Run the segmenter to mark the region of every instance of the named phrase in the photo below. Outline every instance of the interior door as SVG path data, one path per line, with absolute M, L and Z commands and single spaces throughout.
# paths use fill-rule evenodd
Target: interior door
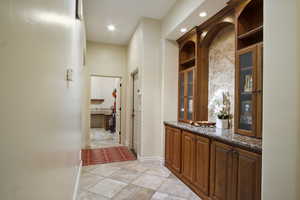
M 141 115 L 141 102 L 139 96 L 139 78 L 138 73 L 135 73 L 133 76 L 133 110 L 132 114 L 133 120 L 132 142 L 132 149 L 137 155 L 138 151 L 140 134 L 140 127 L 141 119 L 140 121 Z
M 116 88 L 117 92 L 116 103 L 116 134 L 119 134 L 119 143 L 121 143 L 121 138 L 120 140 L 121 136 L 121 80 L 119 77 L 116 81 Z

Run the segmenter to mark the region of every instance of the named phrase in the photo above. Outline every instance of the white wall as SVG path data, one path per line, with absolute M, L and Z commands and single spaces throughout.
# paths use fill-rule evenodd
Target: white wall
M 121 119 L 121 140 L 124 145 L 126 143 L 125 139 L 126 133 L 126 120 L 125 122 L 126 114 L 126 109 L 125 105 L 127 93 L 126 94 L 127 88 L 127 46 L 114 45 L 99 43 L 92 42 L 88 41 L 87 43 L 86 64 L 87 68 L 86 73 L 84 76 L 85 84 L 84 86 L 85 90 L 85 105 L 83 106 L 86 113 L 84 117 L 86 120 L 84 125 L 85 129 L 84 133 L 86 137 L 85 142 L 84 147 L 88 145 L 89 138 L 90 124 L 90 105 L 91 79 L 91 75 L 105 76 L 112 77 L 120 77 L 122 82 L 121 97 L 121 104 L 122 108 Z
M 36 200 L 40 199 L 49 200 L 66 200 L 72 199 L 75 181 L 80 163 L 81 131 L 81 85 L 80 75 L 82 68 L 83 25 L 74 19 L 75 1 L 67 0 L 38 1 L 32 0 L 23 1 L 13 0 L 0 0 L 0 7 L 0 92 L 1 105 L 0 126 L 1 137 L 0 144 L 0 173 L 1 177 L 0 184 L 1 200 L 14 200 L 27 199 Z M 74 72 L 74 81 L 68 85 L 65 78 L 67 68 L 72 68 Z
M 264 27 L 264 82 L 263 137 L 263 183 L 262 190 L 263 200 L 279 200 L 283 199 L 294 200 L 300 200 L 300 194 L 300 120 L 300 63 L 299 56 L 300 52 L 299 47 L 300 43 L 299 18 L 300 20 L 299 9 L 299 0 L 288 0 L 284 1 L 278 0 L 265 0 L 264 15 L 265 24 Z
M 91 99 L 104 99 L 104 102 L 98 105 L 99 104 L 93 105 L 90 106 L 94 107 L 108 109 L 110 109 L 114 104 L 115 99 L 112 95 L 114 89 L 117 89 L 117 83 L 119 82 L 119 78 L 103 77 L 92 76 L 91 79 Z
M 162 68 L 161 66 L 162 74 L 162 78 L 161 99 L 162 103 L 161 114 L 161 147 L 163 150 L 161 156 L 164 157 L 165 143 L 165 131 L 163 123 L 165 121 L 177 121 L 178 111 L 178 65 L 178 60 L 179 50 L 177 42 L 164 39 L 162 41 Z
M 161 109 L 161 48 L 160 44 L 161 32 L 161 26 L 159 21 L 149 19 L 145 19 L 142 21 L 143 31 L 144 53 L 141 78 L 142 82 L 141 89 L 142 87 L 142 115 L 141 122 L 142 120 L 141 128 L 142 132 L 141 139 L 142 146 L 141 151 L 141 157 L 157 156 L 161 155 L 162 148 L 160 145 L 160 127 L 161 117 L 160 113 Z
M 133 106 L 133 80 L 132 73 L 137 72 L 141 74 L 142 70 L 143 50 L 143 38 L 142 25 L 138 26 L 129 43 L 127 53 L 128 51 L 127 68 L 128 68 L 126 77 L 127 81 L 127 87 L 126 94 L 127 92 L 126 103 L 126 143 L 128 146 L 132 146 L 132 138 L 133 126 L 131 114 L 132 114 Z M 139 118 L 135 121 L 141 121 L 140 116 L 141 118 L 141 110 L 138 110 L 138 112 L 135 116 Z M 136 87 L 141 87 L 141 77 L 139 74 L 139 80 Z M 137 148 L 137 154 L 141 155 L 140 154 L 140 141 L 136 148 Z M 141 132 L 140 130 L 140 126 L 137 128 L 139 133 L 138 132 L 137 136 L 139 142 L 140 140 L 139 134 Z
M 86 54 L 87 61 L 87 65 L 89 68 L 91 73 L 94 74 L 105 76 L 116 76 L 123 77 L 126 73 L 126 65 L 127 59 L 126 46 L 114 45 L 99 43 L 88 41 L 87 44 L 87 56 Z
M 178 61 L 179 50 L 178 45 L 176 41 L 164 40 L 162 40 L 162 56 L 163 54 L 162 63 L 162 104 L 163 108 L 162 110 L 163 116 L 163 120 L 166 121 L 177 121 L 178 109 L 178 68 L 179 64 L 178 66 L 179 59 Z
M 142 158 L 156 157 L 161 156 L 162 149 L 161 144 L 161 137 L 160 133 L 161 127 L 161 58 L 161 48 L 160 44 L 161 30 L 161 26 L 160 21 L 144 18 L 137 29 L 130 42 L 128 50 L 128 80 L 132 82 L 131 73 L 136 70 L 139 70 L 140 85 L 142 94 L 141 99 L 141 123 L 140 146 L 140 152 L 137 154 Z M 129 88 L 127 101 L 129 106 L 128 109 L 128 117 L 130 114 L 130 108 L 132 108 L 132 93 Z M 131 135 L 131 125 L 127 129 Z M 130 118 L 128 118 L 127 124 L 130 124 Z

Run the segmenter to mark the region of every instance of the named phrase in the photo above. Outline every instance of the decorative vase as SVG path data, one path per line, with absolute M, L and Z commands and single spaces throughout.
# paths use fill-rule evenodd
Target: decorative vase
M 224 129 L 228 129 L 229 127 L 229 120 L 227 119 L 218 119 L 217 117 L 216 124 L 216 128 Z

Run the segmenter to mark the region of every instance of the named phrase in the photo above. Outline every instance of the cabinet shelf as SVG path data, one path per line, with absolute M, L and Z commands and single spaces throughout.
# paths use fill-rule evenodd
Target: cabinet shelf
M 241 92 L 241 95 L 252 95 L 254 93 L 252 92 Z
M 259 34 L 258 33 L 263 31 L 263 25 L 257 27 L 253 29 L 252 29 L 249 31 L 245 33 L 239 35 L 238 38 L 239 39 L 244 39 L 254 36 L 255 34 Z
M 191 63 L 195 61 L 195 57 L 192 57 L 181 61 L 180 64 L 182 65 L 186 65 Z
M 243 71 L 252 70 L 253 68 L 253 66 L 248 66 L 250 67 L 244 67 L 239 70 Z

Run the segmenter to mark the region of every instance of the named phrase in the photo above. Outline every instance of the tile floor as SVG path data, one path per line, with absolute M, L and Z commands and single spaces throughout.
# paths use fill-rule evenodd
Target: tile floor
M 113 134 L 109 131 L 104 130 L 106 129 L 100 128 L 92 128 L 90 132 L 90 136 L 91 140 L 90 143 L 89 148 L 93 149 L 100 148 L 104 148 L 116 146 L 123 146 L 119 144 L 119 138 L 117 134 Z
M 77 200 L 202 200 L 178 179 L 166 168 L 158 162 L 126 161 L 128 162 L 122 162 L 89 166 L 83 168 L 80 183 L 79 193 Z

